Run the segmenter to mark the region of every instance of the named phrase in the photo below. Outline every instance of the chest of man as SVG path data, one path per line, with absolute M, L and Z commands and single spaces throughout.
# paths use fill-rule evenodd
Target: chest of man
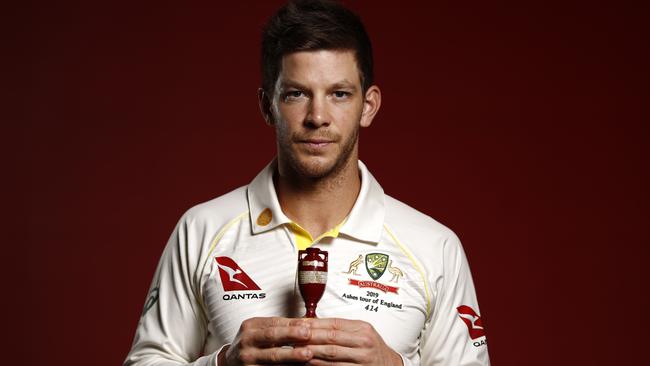
M 405 250 L 385 236 L 378 244 L 359 243 L 342 235 L 337 238 L 325 238 L 314 246 L 329 253 L 327 281 L 324 294 L 318 304 L 317 316 L 323 318 L 333 317 L 362 320 L 371 323 L 387 344 L 397 351 L 405 354 L 417 351 L 420 333 L 424 325 L 430 305 L 425 288 L 424 278 L 415 261 Z M 280 316 L 285 317 L 302 317 L 305 313 L 305 307 L 298 288 L 296 275 L 298 254 L 291 232 L 285 229 L 278 229 L 243 239 L 234 234 L 229 238 L 224 237 L 207 260 L 206 267 L 201 280 L 202 298 L 208 320 L 208 339 L 206 345 L 206 352 L 232 341 L 242 321 L 254 317 Z

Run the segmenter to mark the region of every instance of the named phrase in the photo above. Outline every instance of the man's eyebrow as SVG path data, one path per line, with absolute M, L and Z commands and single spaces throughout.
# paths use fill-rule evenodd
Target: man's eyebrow
M 307 89 L 307 87 L 296 81 L 290 80 L 285 80 L 280 83 L 280 89 L 296 88 L 297 89 Z
M 346 80 L 343 80 L 332 85 L 331 89 L 349 89 L 356 90 L 356 85 Z
M 299 82 L 292 80 L 285 80 L 281 81 L 279 86 L 281 90 L 285 90 L 291 88 L 305 90 L 309 88 Z M 355 90 L 357 89 L 355 84 L 350 82 L 346 80 L 342 80 L 335 83 L 330 86 L 329 89 L 348 89 Z

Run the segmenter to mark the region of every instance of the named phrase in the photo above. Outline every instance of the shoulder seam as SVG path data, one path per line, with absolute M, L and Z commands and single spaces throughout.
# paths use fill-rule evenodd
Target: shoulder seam
M 426 319 L 428 320 L 431 314 L 431 297 L 429 291 L 429 285 L 426 276 L 411 252 L 405 245 L 401 243 L 390 229 L 386 223 L 384 223 L 384 227 L 387 232 L 396 244 L 400 249 L 409 259 L 422 278 L 425 292 L 426 302 Z
M 229 222 L 219 231 L 213 240 L 210 247 L 206 257 L 206 259 L 202 268 L 203 269 L 207 263 L 208 260 L 211 254 L 214 250 L 216 247 L 218 243 L 225 233 L 232 225 L 241 220 L 243 216 L 247 215 L 250 212 L 247 210 L 240 214 Z
M 233 225 L 240 220 L 249 213 L 248 209 L 230 221 L 220 229 L 215 237 L 212 241 L 204 262 L 201 268 L 201 276 L 205 272 L 205 268 L 212 253 L 227 230 Z M 195 281 L 198 281 L 197 286 L 197 290 L 200 295 L 202 295 L 201 291 L 200 280 L 200 276 L 196 277 L 195 274 Z

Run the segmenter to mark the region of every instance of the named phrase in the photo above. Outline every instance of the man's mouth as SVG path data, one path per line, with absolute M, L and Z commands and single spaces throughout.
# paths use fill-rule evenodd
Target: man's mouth
M 299 143 L 311 148 L 322 148 L 327 146 L 333 143 L 334 142 L 333 140 L 325 139 L 320 139 L 316 138 L 318 139 L 310 139 L 300 140 L 298 141 Z

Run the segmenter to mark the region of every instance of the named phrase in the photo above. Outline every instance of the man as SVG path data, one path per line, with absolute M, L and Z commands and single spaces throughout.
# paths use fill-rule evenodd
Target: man
M 278 11 L 265 27 L 262 44 L 263 85 L 258 94 L 263 118 L 276 130 L 277 156 L 249 185 L 191 209 L 181 218 L 163 254 L 126 365 L 245 365 L 280 364 L 342 365 L 489 365 L 487 351 L 470 272 L 461 246 L 454 233 L 427 216 L 387 196 L 358 158 L 359 127 L 369 127 L 381 104 L 380 89 L 373 84 L 371 44 L 358 17 L 335 2 L 295 0 Z M 318 319 L 303 319 L 304 306 L 296 287 L 297 251 L 312 246 L 329 251 L 329 273 L 325 293 L 318 306 Z

